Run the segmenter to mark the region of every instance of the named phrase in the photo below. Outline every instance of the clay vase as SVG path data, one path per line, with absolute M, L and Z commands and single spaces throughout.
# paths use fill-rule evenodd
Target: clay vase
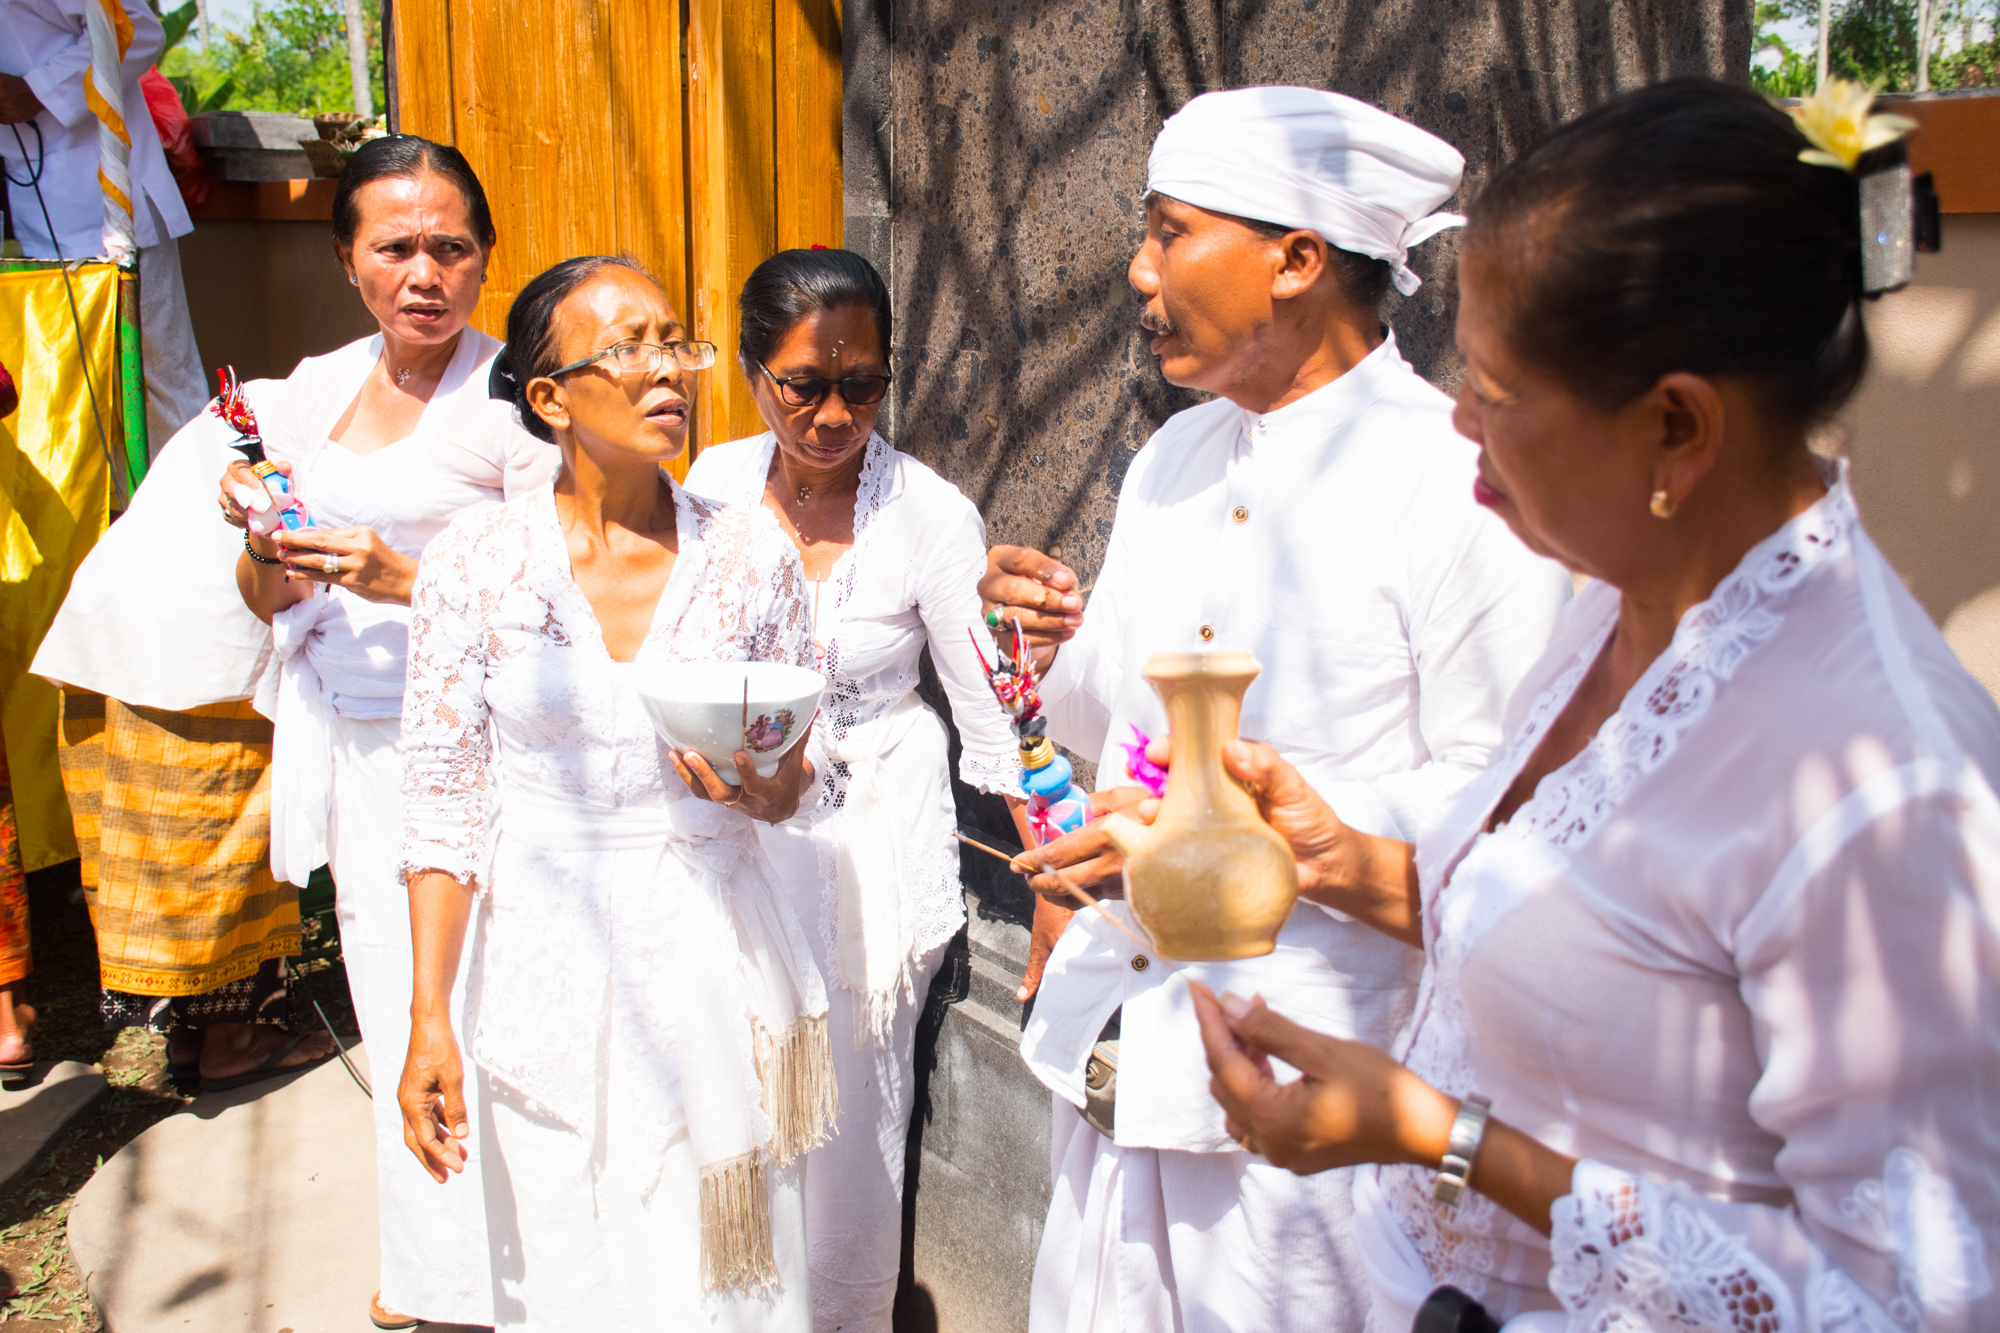
M 1121 815 L 1107 816 L 1104 830 L 1126 859 L 1126 889 L 1131 908 L 1161 954 L 1186 961 L 1224 961 L 1269 954 L 1298 897 L 1295 857 L 1284 840 L 1261 819 L 1252 796 L 1222 767 L 1221 746 L 1236 737 L 1243 694 L 1261 668 L 1248 652 L 1155 654 L 1143 673 L 1163 700 L 1170 724 L 1170 769 L 1162 806 L 1151 826 Z

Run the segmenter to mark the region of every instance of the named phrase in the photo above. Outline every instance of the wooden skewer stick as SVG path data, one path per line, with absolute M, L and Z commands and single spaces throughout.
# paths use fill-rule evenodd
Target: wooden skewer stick
M 1159 953 L 1158 949 L 1114 915 L 1102 910 L 1102 903 L 1058 868 L 1033 866 L 1012 855 L 967 836 L 961 832 L 954 831 L 954 836 L 963 843 L 1009 863 L 1010 869 L 1025 875 L 1044 873 L 1050 874 L 1070 893 L 1090 908 L 1100 908 L 1100 916 L 1173 971 L 1181 970 L 1172 960 Z

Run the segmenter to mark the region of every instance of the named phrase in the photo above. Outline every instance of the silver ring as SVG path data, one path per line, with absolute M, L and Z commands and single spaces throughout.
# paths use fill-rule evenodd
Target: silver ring
M 330 574 L 337 574 L 340 569 L 339 556 L 332 554 L 326 554 L 324 561 L 324 570 Z

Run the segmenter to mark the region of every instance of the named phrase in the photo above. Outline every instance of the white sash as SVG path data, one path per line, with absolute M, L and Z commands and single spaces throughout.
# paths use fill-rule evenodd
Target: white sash
M 839 1110 L 826 1024 L 826 993 L 803 932 L 780 892 L 747 816 L 693 797 L 645 807 L 589 807 L 510 790 L 501 797 L 503 836 L 544 849 L 586 851 L 658 847 L 687 875 L 661 879 L 655 891 L 675 895 L 673 965 L 636 971 L 621 965 L 616 937 L 605 937 L 614 1012 L 675 1036 L 668 1062 L 632 1059 L 631 1076 L 641 1097 L 663 1107 L 678 1097 L 699 1166 L 703 1285 L 710 1292 L 753 1290 L 778 1280 L 768 1209 L 768 1168 L 787 1164 L 826 1137 Z M 642 1197 L 651 1197 L 668 1143 L 662 1131 L 659 1142 L 634 1144 L 636 1159 L 655 1163 L 654 1178 L 639 1183 Z M 665 1130 L 667 1117 L 650 1117 L 629 1126 L 638 1133 Z
M 864 1015 L 853 1031 L 856 1049 L 886 1040 L 900 1003 L 913 994 L 914 911 L 909 884 L 909 861 L 902 805 L 887 769 L 885 758 L 926 724 L 943 740 L 943 725 L 912 690 L 882 714 L 853 730 L 841 741 L 825 732 L 824 749 L 827 759 L 845 764 L 849 770 L 837 864 L 836 954 L 840 983 L 860 998 Z

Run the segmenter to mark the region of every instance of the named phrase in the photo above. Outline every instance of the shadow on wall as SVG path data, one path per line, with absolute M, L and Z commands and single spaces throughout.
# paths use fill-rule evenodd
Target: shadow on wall
M 1866 308 L 1874 357 L 1861 393 L 1833 429 L 1830 444 L 1852 460 L 1852 481 L 1866 525 L 1894 567 L 1936 621 L 1965 666 L 2000 698 L 2000 430 L 2000 219 L 2000 214 L 1947 215 L 1942 253 L 1918 257 L 1917 283 Z
M 1492 168 L 1556 124 L 1619 91 L 1662 78 L 1748 69 L 1748 0 L 1598 0 L 1594 3 L 1498 3 L 1494 0 L 1074 0 L 1061 4 L 911 0 L 894 6 L 889 98 L 869 97 L 874 143 L 849 141 L 849 177 L 878 171 L 890 200 L 893 279 L 898 315 L 896 443 L 955 481 L 985 512 L 992 540 L 1058 546 L 1087 581 L 1095 576 L 1130 453 L 1170 414 L 1196 400 L 1162 382 L 1135 324 L 1139 308 L 1124 273 L 1142 234 L 1146 154 L 1163 117 L 1201 91 L 1265 83 L 1308 84 L 1347 93 L 1401 115 L 1454 143 L 1468 158 L 1467 186 L 1446 208 L 1462 205 Z M 1449 233 L 1414 254 L 1424 288 L 1385 311 L 1406 356 L 1434 382 L 1453 387 L 1454 241 Z

